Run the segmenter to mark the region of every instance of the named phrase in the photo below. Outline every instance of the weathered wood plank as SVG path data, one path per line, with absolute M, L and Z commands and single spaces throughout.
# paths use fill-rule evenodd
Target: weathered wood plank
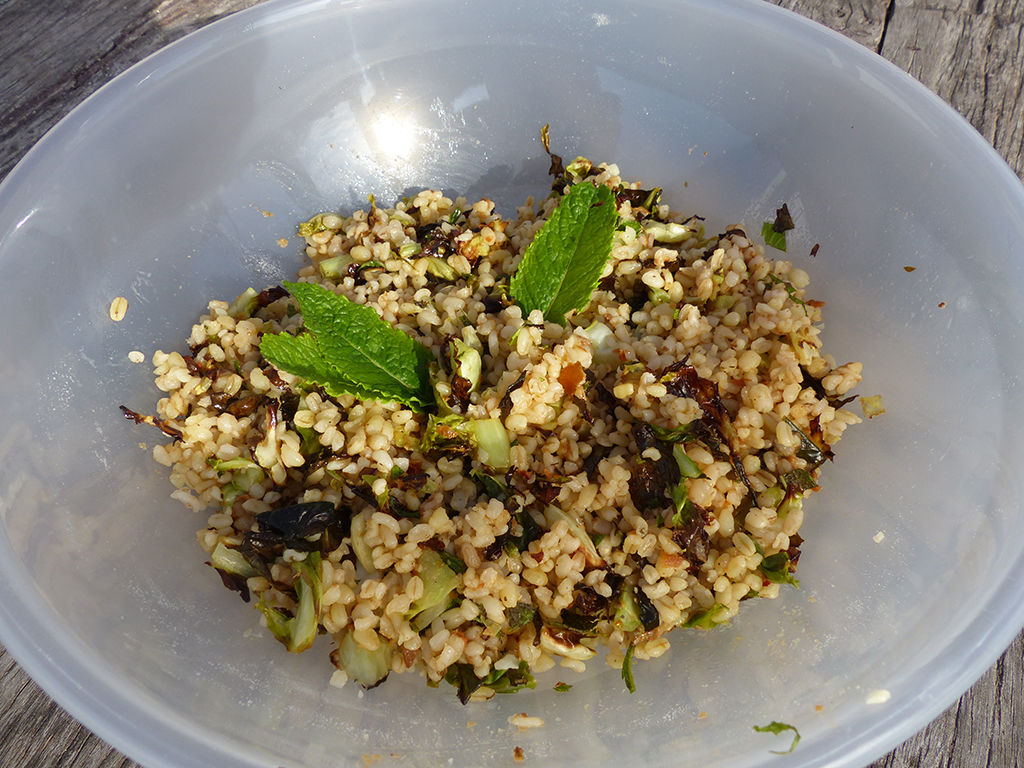
M 896 0 L 885 36 L 882 54 L 934 91 L 964 115 L 1019 175 L 1024 179 L 1024 4 L 1018 0 L 1000 0 L 996 2 L 958 0 Z
M 794 11 L 823 25 L 843 34 L 877 53 L 883 34 L 887 10 L 891 0 L 770 0 L 775 4 Z
M 0 50 L 3 60 L 0 76 L 0 178 L 4 177 L 14 164 L 51 126 L 96 89 L 133 64 L 185 34 L 240 9 L 257 4 L 259 0 L 169 0 L 156 4 L 151 0 L 123 0 L 117 3 L 74 0 L 40 3 L 29 0 L 10 0 L 0 4 Z
M 1024 756 L 1024 707 L 1019 703 L 1024 689 L 1024 635 L 1020 635 L 1003 656 L 961 699 L 927 727 L 869 768 L 1022 768 Z
M 112 3 L 65 0 L 40 4 L 31 0 L 0 0 L 0 44 L 4 65 L 0 70 L 0 179 L 47 129 L 90 93 L 129 66 L 187 32 L 260 0 L 122 0 Z M 963 113 L 1020 175 L 1024 175 L 1024 0 L 769 0 L 833 28 L 906 69 Z M 930 726 L 870 768 L 1024 768 L 1024 634 L 990 671 Z M 0 765 L 4 768 L 140 768 L 75 722 L 39 689 L 0 646 Z
M 126 758 L 79 724 L 46 696 L 14 662 L 12 657 L 0 648 L 0 765 L 4 768 L 138 768 L 137 764 Z

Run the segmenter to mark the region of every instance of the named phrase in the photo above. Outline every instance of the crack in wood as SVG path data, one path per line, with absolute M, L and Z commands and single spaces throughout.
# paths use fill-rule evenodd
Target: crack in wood
M 958 764 L 954 761 L 957 752 L 958 736 L 961 725 L 961 716 L 964 708 L 963 703 L 963 699 L 955 704 L 955 711 L 953 735 L 949 742 L 947 751 L 945 757 L 944 768 L 959 768 Z
M 888 0 L 883 21 L 881 33 L 876 48 L 875 53 L 882 54 L 887 32 L 893 16 L 895 8 L 895 0 Z

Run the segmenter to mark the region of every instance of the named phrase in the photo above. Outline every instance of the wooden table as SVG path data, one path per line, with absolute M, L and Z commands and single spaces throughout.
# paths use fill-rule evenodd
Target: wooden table
M 126 0 L 117 2 L 0 0 L 0 175 L 1 179 L 42 134 L 89 94 L 135 62 L 173 40 L 212 21 L 259 2 L 255 0 Z M 1021 176 L 1024 168 L 1024 0 L 778 0 L 783 5 L 843 33 L 910 72 L 961 112 Z M 957 702 L 921 732 L 870 768 L 1023 768 L 1024 759 L 1024 634 L 1020 635 L 1003 657 Z M 32 682 L 0 646 L 0 768 L 132 768 L 137 766 L 77 723 Z

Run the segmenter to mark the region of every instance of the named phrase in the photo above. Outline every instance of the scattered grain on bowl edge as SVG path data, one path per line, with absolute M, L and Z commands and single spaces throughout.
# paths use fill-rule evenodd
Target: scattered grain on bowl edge
M 884 540 L 885 536 L 884 531 L 878 531 L 873 537 L 873 542 L 880 544 Z
M 904 266 L 903 268 L 905 272 L 910 273 L 914 272 L 917 268 L 913 266 Z
M 118 322 L 124 318 L 128 308 L 128 303 L 126 298 L 122 296 L 117 296 L 111 302 L 109 310 L 109 316 L 114 322 Z
M 519 746 L 516 746 L 513 751 L 513 757 L 516 762 L 523 762 L 525 759 L 525 754 L 523 748 Z
M 877 704 L 881 704 L 887 702 L 891 697 L 891 692 L 885 689 L 875 689 L 869 693 L 866 699 L 866 703 L 870 705 Z
M 128 353 L 128 357 L 129 361 L 136 364 L 143 363 L 145 360 L 145 355 L 141 351 L 133 350 Z
M 864 396 L 860 398 L 862 412 L 864 417 L 870 419 L 885 413 L 886 411 L 881 395 L 874 395 L 872 396 Z
M 526 715 L 528 713 L 522 712 L 509 717 L 508 722 L 521 730 L 526 730 L 543 727 L 545 724 L 544 720 L 539 717 Z

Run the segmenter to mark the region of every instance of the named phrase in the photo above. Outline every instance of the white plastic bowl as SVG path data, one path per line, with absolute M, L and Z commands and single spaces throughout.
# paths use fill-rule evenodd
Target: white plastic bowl
M 1020 182 L 966 122 L 909 77 L 852 42 L 771 5 L 717 0 L 574 3 L 377 0 L 373 2 L 272 2 L 211 25 L 143 62 L 87 100 L 37 144 L 0 188 L 0 424 L 0 637 L 44 689 L 97 733 L 147 766 L 346 766 L 380 753 L 382 766 L 488 765 L 509 762 L 515 745 L 537 766 L 688 765 L 737 768 L 768 763 L 789 742 L 751 730 L 774 719 L 794 724 L 804 735 L 788 766 L 861 766 L 925 725 L 986 669 L 1024 624 L 1024 516 L 1021 511 L 1024 254 L 1024 195 Z M 556 151 L 618 162 L 625 176 L 663 185 L 673 204 L 709 215 L 709 230 L 740 220 L 753 232 L 785 200 L 796 217 L 790 256 L 812 275 L 811 295 L 827 301 L 827 350 L 865 364 L 864 393 L 883 393 L 888 414 L 849 431 L 808 510 L 800 591 L 786 590 L 779 601 L 751 601 L 730 626 L 710 633 L 676 633 L 670 654 L 636 666 L 637 694 L 627 694 L 616 670 L 595 665 L 568 695 L 552 692 L 558 673 L 544 674 L 536 691 L 468 707 L 408 674 L 369 693 L 329 687 L 328 640 L 295 658 L 254 628 L 258 617 L 206 569 L 192 533 L 202 522 L 169 499 L 167 478 L 140 446 L 160 440 L 156 432 L 122 422 L 119 402 L 147 411 L 157 396 L 145 367 L 128 363 L 128 351 L 178 348 L 207 300 L 274 283 L 301 264 L 299 249 L 275 244 L 313 211 L 363 206 L 369 191 L 387 202 L 424 185 L 493 198 L 506 213 L 529 194 L 544 195 L 546 163 L 537 136 L 549 122 Z M 521 710 L 546 720 L 542 729 L 519 733 L 506 719 Z M 107 307 L 120 294 L 131 304 L 123 322 L 111 323 Z M 877 688 L 892 692 L 886 703 L 867 704 Z

